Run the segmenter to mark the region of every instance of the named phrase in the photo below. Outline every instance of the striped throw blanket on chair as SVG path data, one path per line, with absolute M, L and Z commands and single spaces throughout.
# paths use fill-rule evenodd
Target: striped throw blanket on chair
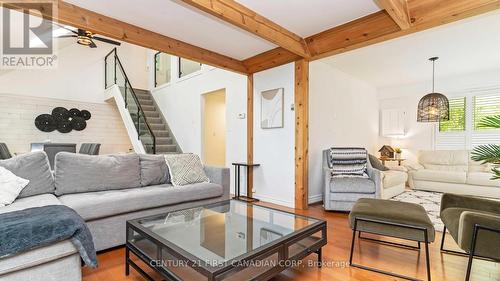
M 357 177 L 368 178 L 367 171 L 367 150 L 363 148 L 343 148 L 331 147 L 329 155 L 329 164 L 331 171 L 331 177 Z

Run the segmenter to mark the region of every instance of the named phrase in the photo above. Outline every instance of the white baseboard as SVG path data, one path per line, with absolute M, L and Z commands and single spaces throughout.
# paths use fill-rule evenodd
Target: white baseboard
M 291 202 L 283 200 L 265 196 L 254 194 L 253 197 L 262 201 L 279 205 L 291 208 L 294 208 L 294 202 Z
M 323 200 L 323 198 L 322 194 L 319 194 L 315 195 L 309 196 L 308 201 L 309 204 L 311 204 L 319 202 Z

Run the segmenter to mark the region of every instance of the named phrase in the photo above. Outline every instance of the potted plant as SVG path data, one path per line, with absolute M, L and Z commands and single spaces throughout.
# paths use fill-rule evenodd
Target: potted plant
M 396 159 L 401 159 L 401 156 L 402 152 L 401 148 L 394 148 L 395 158 Z
M 490 144 L 486 145 L 481 145 L 474 148 L 472 152 L 472 160 L 481 161 L 485 164 L 489 163 L 493 165 L 492 171 L 493 175 L 492 180 L 496 180 L 500 179 L 500 145 L 494 144 Z M 500 115 L 496 115 L 483 118 L 479 123 L 479 126 L 484 127 L 491 128 L 500 129 Z

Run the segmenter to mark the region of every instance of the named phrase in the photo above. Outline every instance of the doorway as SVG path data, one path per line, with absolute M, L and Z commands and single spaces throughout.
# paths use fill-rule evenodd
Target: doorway
M 225 89 L 222 89 L 212 92 L 203 95 L 203 155 L 204 163 L 208 165 L 219 166 L 226 166 L 226 96 Z

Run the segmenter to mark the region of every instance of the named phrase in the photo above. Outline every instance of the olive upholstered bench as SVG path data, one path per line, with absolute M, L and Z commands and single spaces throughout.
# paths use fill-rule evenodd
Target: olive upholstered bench
M 353 255 L 356 236 L 356 232 L 358 232 L 359 238 L 405 248 L 420 250 L 420 242 L 424 243 L 426 259 L 427 273 L 427 279 L 431 281 L 430 270 L 430 264 L 428 244 L 434 241 L 435 237 L 435 229 L 424 208 L 417 204 L 387 200 L 366 198 L 362 198 L 357 201 L 353 207 L 349 215 L 349 220 L 350 226 L 353 230 L 353 234 L 349 261 L 350 265 L 359 268 L 410 280 L 419 280 L 410 277 L 390 272 L 353 263 Z M 362 232 L 385 236 L 393 237 L 418 242 L 418 246 L 411 246 L 392 242 L 360 237 Z

